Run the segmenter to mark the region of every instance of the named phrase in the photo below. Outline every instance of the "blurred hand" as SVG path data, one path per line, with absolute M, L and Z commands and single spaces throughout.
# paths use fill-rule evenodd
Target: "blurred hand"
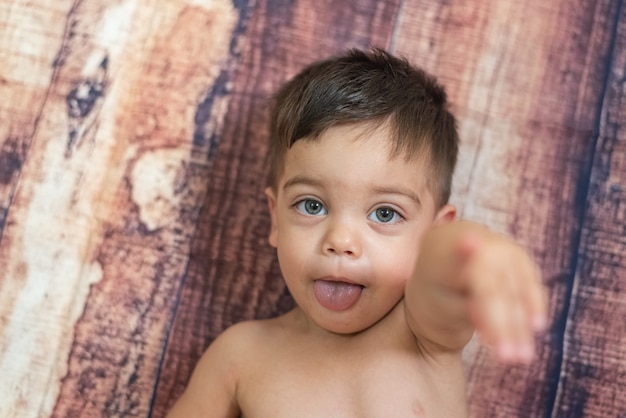
M 460 283 L 464 283 L 468 302 L 470 318 L 482 342 L 493 348 L 497 357 L 504 362 L 515 362 L 528 363 L 533 359 L 535 349 L 534 342 L 536 332 L 543 331 L 547 324 L 547 300 L 540 272 L 525 250 L 508 237 L 485 230 L 468 231 L 460 237 L 459 243 L 460 261 Z

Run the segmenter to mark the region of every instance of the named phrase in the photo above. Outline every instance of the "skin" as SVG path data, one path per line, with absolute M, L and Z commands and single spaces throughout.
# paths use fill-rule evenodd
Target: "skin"
M 329 128 L 317 141 L 299 140 L 285 155 L 284 170 L 276 188 L 266 190 L 271 217 L 270 244 L 276 248 L 284 278 L 298 306 L 283 316 L 268 320 L 245 322 L 229 328 L 210 346 L 195 369 L 187 388 L 168 417 L 385 417 L 390 416 L 467 417 L 461 353 L 476 329 L 503 362 L 530 362 L 534 332 L 545 327 L 545 299 L 539 273 L 525 251 L 508 238 L 473 223 L 455 221 L 455 208 L 448 205 L 438 209 L 426 182 L 428 166 L 422 159 L 408 161 L 402 156 L 391 158 L 386 126 L 373 130 L 359 124 Z M 320 302 L 315 290 L 315 281 L 321 278 L 354 283 L 361 289 L 355 303 L 346 309 L 330 309 Z

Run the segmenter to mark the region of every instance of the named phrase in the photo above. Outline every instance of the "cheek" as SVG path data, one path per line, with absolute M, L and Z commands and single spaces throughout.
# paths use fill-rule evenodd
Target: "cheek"
M 277 252 L 279 260 L 285 274 L 301 270 L 306 266 L 307 256 L 311 251 L 310 245 L 313 245 L 312 237 L 305 234 L 301 234 L 293 228 L 279 229 L 278 234 L 278 241 Z
M 387 277 L 387 280 L 399 286 L 404 286 L 405 282 L 411 277 L 415 270 L 419 251 L 419 247 L 416 242 L 410 240 L 395 246 L 389 246 L 383 251 L 377 251 L 373 253 L 374 260 L 372 260 L 372 265 L 376 267 L 379 275 L 383 277 Z

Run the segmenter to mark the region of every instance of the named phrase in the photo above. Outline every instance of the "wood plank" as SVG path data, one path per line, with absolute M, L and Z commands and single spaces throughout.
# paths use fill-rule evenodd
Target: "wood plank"
M 465 217 L 483 222 L 495 229 L 512 234 L 532 251 L 541 265 L 550 294 L 552 321 L 550 331 L 539 343 L 538 360 L 529 367 L 505 367 L 495 363 L 485 349 L 473 345 L 466 352 L 471 416 L 480 417 L 543 416 L 548 413 L 558 378 L 558 363 L 562 348 L 560 332 L 571 285 L 571 272 L 579 230 L 579 182 L 585 182 L 593 145 L 592 134 L 599 104 L 606 58 L 610 53 L 611 25 L 617 1 L 546 2 L 534 1 L 522 3 L 512 1 L 490 2 L 425 2 L 404 2 L 394 48 L 438 74 L 447 87 L 459 116 L 462 139 L 461 157 L 453 191 L 453 199 Z
M 620 10 L 614 14 L 618 20 L 614 28 L 613 52 L 604 90 L 605 94 L 594 142 L 594 158 L 590 181 L 587 190 L 585 210 L 572 292 L 565 330 L 565 350 L 561 366 L 562 377 L 556 394 L 552 417 L 626 417 L 626 339 L 626 200 L 626 77 L 626 7 L 620 2 Z
M 163 416 L 183 390 L 197 361 L 210 342 L 229 325 L 242 320 L 269 317 L 286 311 L 293 304 L 286 292 L 273 251 L 268 245 L 269 217 L 263 192 L 266 185 L 267 168 L 265 159 L 268 130 L 268 100 L 281 83 L 312 61 L 354 46 L 366 48 L 371 44 L 385 46 L 389 44 L 398 5 L 394 2 L 361 1 L 324 4 L 317 2 L 298 2 L 287 5 L 259 0 L 250 11 L 245 33 L 240 40 L 241 57 L 232 86 L 232 96 L 201 217 L 175 320 L 170 334 L 159 381 L 152 416 Z
M 210 165 L 212 141 L 202 141 L 220 126 L 225 105 L 222 95 L 214 93 L 211 104 L 204 101 L 221 76 L 222 86 L 228 79 L 230 41 L 239 16 L 228 0 L 206 3 L 178 1 L 122 0 L 110 2 L 79 2 L 67 10 L 69 30 L 61 40 L 52 36 L 47 47 L 55 51 L 57 69 L 42 109 L 23 109 L 25 118 L 40 121 L 19 177 L 19 184 L 12 199 L 0 247 L 2 330 L 2 416 L 113 416 L 146 415 L 174 302 L 186 261 Z M 15 39 L 17 49 L 24 45 L 24 39 Z
M 122 79 L 130 78 L 123 108 L 117 112 L 119 134 L 137 144 L 140 152 L 126 167 L 124 179 L 115 184 L 119 201 L 114 207 L 126 207 L 122 215 L 116 214 L 117 223 L 109 226 L 100 254 L 102 264 L 110 267 L 103 272 L 110 282 L 108 287 L 92 293 L 79 328 L 84 332 L 75 339 L 68 374 L 53 416 L 84 415 L 97 414 L 102 411 L 108 416 L 144 415 L 149 411 L 152 392 L 161 357 L 165 335 L 181 281 L 186 268 L 190 245 L 211 166 L 216 139 L 214 135 L 221 125 L 228 98 L 222 91 L 228 85 L 232 38 L 239 16 L 228 0 L 204 4 L 192 2 L 169 2 L 166 10 L 157 9 L 157 3 L 139 4 L 137 9 L 155 14 L 145 17 L 155 22 L 144 56 L 133 71 Z M 89 335 L 108 331 L 112 323 L 103 322 L 111 300 L 123 300 L 127 325 L 112 325 L 116 335 L 105 342 L 121 339 L 114 368 L 110 368 L 111 352 L 92 345 Z M 126 270 L 127 257 L 136 258 L 142 268 Z M 89 403 L 72 402 L 71 393 L 82 392 Z M 104 378 L 96 372 L 107 367 L 112 372 Z
M 48 388 L 48 380 L 55 375 L 54 365 L 55 347 L 47 344 L 43 336 L 55 334 L 57 340 L 63 336 L 62 321 L 53 309 L 47 309 L 51 316 L 40 322 L 36 316 L 31 316 L 27 313 L 50 296 L 27 278 L 40 266 L 30 266 L 20 258 L 13 259 L 12 250 L 29 243 L 33 233 L 27 233 L 17 237 L 9 231 L 17 221 L 8 217 L 10 204 L 19 205 L 20 196 L 15 196 L 19 181 L 25 182 L 23 167 L 34 141 L 38 125 L 40 112 L 49 93 L 49 87 L 55 76 L 56 53 L 61 49 L 66 27 L 66 15 L 71 8 L 72 1 L 58 2 L 53 6 L 45 1 L 34 1 L 27 4 L 18 4 L 14 2 L 1 2 L 0 7 L 0 92 L 0 211 L 0 367 L 2 374 L 0 385 L 2 396 L 0 404 L 0 416 L 35 416 L 40 408 Z M 73 296 L 70 291 L 63 298 Z
M 73 2 L 69 1 L 60 1 L 51 6 L 47 1 L 39 0 L 21 6 L 14 2 L 0 2 L 0 61 L 2 65 L 0 72 L 0 131 L 0 239 L 1 239 L 9 207 L 15 192 L 21 167 L 26 158 L 37 124 L 37 116 L 45 100 L 51 80 L 54 76 L 56 55 L 61 46 L 66 28 L 66 16 Z

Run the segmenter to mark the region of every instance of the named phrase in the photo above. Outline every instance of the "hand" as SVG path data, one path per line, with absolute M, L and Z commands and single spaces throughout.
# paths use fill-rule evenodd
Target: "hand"
M 497 357 L 502 361 L 527 363 L 531 361 L 535 352 L 534 343 L 535 333 L 544 330 L 547 324 L 547 301 L 539 269 L 523 249 L 509 238 L 486 230 L 465 232 L 459 239 L 460 267 L 460 282 L 465 284 L 465 291 L 468 297 L 470 318 L 482 342 L 493 348 Z

